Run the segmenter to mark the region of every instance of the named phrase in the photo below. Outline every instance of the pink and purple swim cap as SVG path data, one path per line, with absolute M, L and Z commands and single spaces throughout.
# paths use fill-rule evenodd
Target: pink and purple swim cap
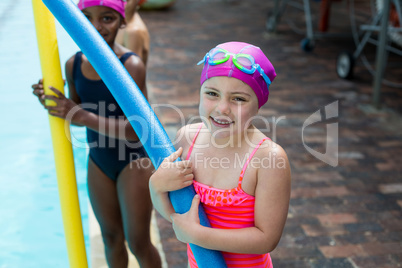
M 208 78 L 219 76 L 234 77 L 244 82 L 250 86 L 256 94 L 259 104 L 259 108 L 267 102 L 269 94 L 269 86 L 261 74 L 257 70 L 250 74 L 246 73 L 235 66 L 233 59 L 234 55 L 241 53 L 242 54 L 247 54 L 253 57 L 255 61 L 255 64 L 260 66 L 264 73 L 269 79 L 272 82 L 276 76 L 276 73 L 272 64 L 259 47 L 247 43 L 239 42 L 226 42 L 228 43 L 219 44 L 216 48 L 223 49 L 232 54 L 227 61 L 214 65 L 208 63 L 208 60 L 204 59 L 204 65 L 200 80 L 201 86 Z
M 115 10 L 120 13 L 123 18 L 125 18 L 125 9 L 124 11 L 125 3 L 127 1 L 119 0 L 79 0 L 78 7 L 81 11 L 82 10 L 89 7 L 96 6 L 103 6 L 111 8 Z

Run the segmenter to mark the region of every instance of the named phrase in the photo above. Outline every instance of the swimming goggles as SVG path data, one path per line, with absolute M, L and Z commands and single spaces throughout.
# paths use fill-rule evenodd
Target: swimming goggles
M 214 48 L 208 52 L 201 61 L 196 64 L 199 65 L 206 62 L 210 65 L 218 65 L 223 63 L 229 60 L 232 55 L 232 59 L 233 63 L 238 69 L 247 74 L 252 74 L 258 71 L 263 78 L 269 88 L 271 81 L 259 64 L 256 64 L 254 57 L 248 54 L 239 53 L 235 54 L 231 53 L 224 49 L 220 48 Z

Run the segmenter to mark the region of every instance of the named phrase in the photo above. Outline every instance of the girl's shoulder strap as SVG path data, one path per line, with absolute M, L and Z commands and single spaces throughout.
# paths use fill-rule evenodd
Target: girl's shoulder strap
M 136 53 L 132 52 L 125 52 L 127 53 L 123 54 L 120 58 L 121 63 L 124 65 L 125 61 L 131 56 L 133 55 L 138 56 Z
M 199 133 L 203 126 L 203 123 L 201 123 L 198 128 L 196 133 L 192 141 L 192 143 L 190 147 L 189 148 L 187 155 L 186 160 L 189 160 L 191 155 L 191 153 L 193 149 L 195 142 Z
M 262 144 L 264 142 L 267 140 L 270 140 L 270 138 L 266 137 L 262 139 L 261 139 L 259 143 L 256 146 L 247 159 L 246 163 L 244 165 L 239 178 L 239 182 L 238 185 L 241 186 L 242 180 L 245 172 L 249 163 L 256 152 Z
M 75 80 L 77 77 L 77 75 L 81 74 L 80 70 L 81 70 L 80 68 L 82 60 L 82 55 L 84 54 L 80 51 L 75 54 L 73 66 L 73 79 Z
M 74 60 L 74 65 L 79 63 L 80 64 L 82 60 L 83 51 L 82 53 L 82 51 L 78 51 L 75 55 Z

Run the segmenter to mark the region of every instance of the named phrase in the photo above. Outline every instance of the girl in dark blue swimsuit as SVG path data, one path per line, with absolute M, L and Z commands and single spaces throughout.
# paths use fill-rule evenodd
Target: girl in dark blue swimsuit
M 88 188 L 91 204 L 95 215 L 100 225 L 105 248 L 106 259 L 110 267 L 128 267 L 128 256 L 125 245 L 126 239 L 130 249 L 136 257 L 141 267 L 161 267 L 160 257 L 155 247 L 150 242 L 150 222 L 152 207 L 149 194 L 148 181 L 152 173 L 153 167 L 136 134 L 118 104 L 84 54 L 78 52 L 66 62 L 66 75 L 69 91 L 69 98 L 66 98 L 57 88 L 49 87 L 57 96 L 44 95 L 42 81 L 33 85 L 34 93 L 51 115 L 66 119 L 75 125 L 85 126 L 87 130 L 87 139 L 90 149 L 88 163 Z M 125 26 L 124 2 L 120 0 L 80 0 L 78 6 L 109 45 L 119 58 L 142 92 L 146 97 L 146 72 L 144 64 L 138 56 L 114 41 L 119 29 Z M 55 101 L 58 106 L 45 106 L 46 98 Z

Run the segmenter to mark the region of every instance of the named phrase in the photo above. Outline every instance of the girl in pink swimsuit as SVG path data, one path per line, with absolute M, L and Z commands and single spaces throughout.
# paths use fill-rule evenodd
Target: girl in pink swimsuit
M 176 138 L 178 150 L 166 158 L 150 179 L 151 198 L 155 207 L 167 220 L 172 222 L 177 238 L 182 242 L 195 244 L 204 248 L 221 251 L 228 267 L 273 267 L 269 252 L 274 250 L 280 239 L 285 223 L 289 205 L 291 177 L 289 164 L 285 151 L 278 145 L 268 138 L 252 124 L 252 120 L 268 99 L 270 85 L 276 75 L 274 68 L 268 59 L 259 48 L 250 44 L 238 42 L 229 42 L 221 44 L 209 51 L 199 64 L 204 64 L 201 81 L 199 112 L 203 123 L 186 125 L 179 130 Z M 193 184 L 196 193 L 189 212 L 176 215 L 168 197 L 168 192 L 186 187 Z M 199 222 L 198 206 L 201 201 L 212 228 L 202 226 Z M 188 245 L 188 258 L 191 267 L 199 267 Z M 180 156 L 186 161 L 173 162 Z

